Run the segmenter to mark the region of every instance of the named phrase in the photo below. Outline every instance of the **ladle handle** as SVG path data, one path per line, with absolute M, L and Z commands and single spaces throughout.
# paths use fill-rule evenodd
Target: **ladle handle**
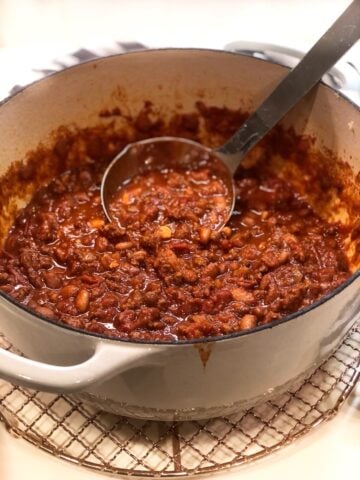
M 275 126 L 282 118 L 321 78 L 356 42 L 360 37 L 360 0 L 354 0 L 345 11 L 302 59 L 298 64 L 280 83 L 275 89 L 246 121 L 238 131 L 222 146 L 218 150 L 231 172 L 235 173 L 245 154 Z

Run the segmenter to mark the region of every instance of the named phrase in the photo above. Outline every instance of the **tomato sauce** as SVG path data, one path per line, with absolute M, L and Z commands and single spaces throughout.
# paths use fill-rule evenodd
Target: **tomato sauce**
M 272 322 L 309 305 L 341 284 L 351 274 L 344 248 L 344 232 L 339 224 L 330 224 L 316 213 L 303 197 L 285 180 L 258 167 L 239 168 L 236 178 L 236 207 L 228 224 L 218 233 L 211 228 L 212 212 L 224 207 L 224 186 L 206 166 L 192 171 L 162 170 L 136 176 L 119 191 L 112 204 L 112 210 L 118 221 L 109 223 L 104 216 L 100 202 L 100 183 L 106 164 L 89 163 L 63 171 L 47 185 L 38 189 L 32 200 L 17 216 L 0 253 L 0 289 L 38 313 L 73 327 L 110 336 L 133 339 L 174 341 L 219 336 L 249 329 Z M 232 133 L 223 126 L 221 134 L 225 137 Z

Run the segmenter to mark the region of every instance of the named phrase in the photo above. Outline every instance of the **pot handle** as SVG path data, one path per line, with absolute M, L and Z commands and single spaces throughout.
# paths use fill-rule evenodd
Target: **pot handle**
M 253 57 L 271 61 L 284 65 L 293 69 L 305 54 L 295 49 L 269 43 L 246 41 L 237 41 L 225 45 L 224 49 L 233 52 Z M 360 72 L 351 60 L 348 54 L 344 58 L 337 62 L 335 66 L 328 71 L 323 77 L 323 81 L 330 86 L 340 91 L 358 103 L 360 99 L 359 95 L 360 89 Z
M 56 366 L 29 359 L 18 355 L 7 350 L 0 348 L 0 377 L 14 384 L 39 390 L 60 393 L 75 393 L 95 384 L 102 383 L 113 376 L 140 364 L 149 359 L 155 351 L 153 347 L 145 345 L 128 345 L 124 343 L 120 345 L 112 345 L 105 343 L 99 343 L 95 348 L 90 357 L 81 363 L 69 366 Z

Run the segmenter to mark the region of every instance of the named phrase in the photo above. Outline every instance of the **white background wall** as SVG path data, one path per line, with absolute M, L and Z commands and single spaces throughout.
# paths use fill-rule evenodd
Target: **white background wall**
M 123 40 L 140 40 L 152 46 L 164 45 L 205 46 L 215 46 L 239 39 L 264 41 L 264 40 L 296 46 L 300 38 L 309 44 L 322 34 L 340 12 L 349 4 L 351 0 L 146 0 L 0 0 L 0 47 L 37 46 L 65 44 L 74 45 L 89 43 L 103 42 L 116 38 Z

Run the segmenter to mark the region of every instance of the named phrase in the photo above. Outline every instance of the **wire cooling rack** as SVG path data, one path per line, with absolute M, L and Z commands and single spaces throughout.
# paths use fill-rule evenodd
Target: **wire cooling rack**
M 335 415 L 351 391 L 360 375 L 360 323 L 349 334 L 337 351 L 326 361 L 300 386 L 259 406 L 229 416 L 202 421 L 172 422 L 141 421 L 109 414 L 84 403 L 80 403 L 70 396 L 57 395 L 29 390 L 0 381 L 0 418 L 5 424 L 9 432 L 58 457 L 91 469 L 113 474 L 146 477 L 173 477 L 215 472 L 250 462 L 265 456 L 291 443 L 312 429 Z M 0 336 L 0 347 L 8 349 L 12 347 L 4 338 Z

